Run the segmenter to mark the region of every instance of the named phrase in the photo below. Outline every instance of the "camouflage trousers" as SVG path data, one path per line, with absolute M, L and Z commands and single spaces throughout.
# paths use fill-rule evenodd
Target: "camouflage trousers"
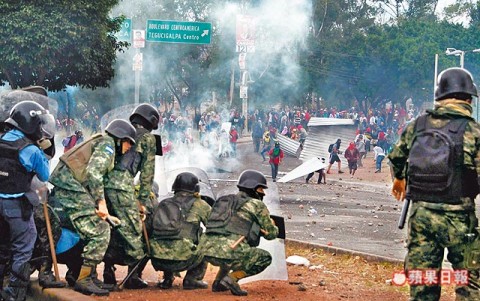
M 449 251 L 447 257 L 452 266 L 455 276 L 457 272 L 468 271 L 468 285 L 459 285 L 463 283 L 453 281 L 460 284 L 456 286 L 456 300 L 480 300 L 480 293 L 478 289 L 480 284 L 478 270 L 467 270 L 466 266 L 465 253 L 470 243 L 469 235 L 473 232 L 478 223 L 474 210 L 467 211 L 463 210 L 444 210 L 456 206 L 454 205 L 430 204 L 423 202 L 413 202 L 408 223 L 408 251 L 405 261 L 405 273 L 410 282 L 410 300 L 427 301 L 440 299 L 441 287 L 441 281 L 443 277 L 442 264 L 445 248 Z
M 112 230 L 110 242 L 105 258 L 105 262 L 112 264 L 129 265 L 133 264 L 142 258 L 145 254 L 141 219 L 138 206 L 134 198 L 134 194 L 124 191 L 118 190 L 106 189 L 105 192 L 109 213 L 123 221 L 121 226 Z
M 107 222 L 101 219 L 95 212 L 95 202 L 89 194 L 80 192 L 72 191 L 56 188 L 55 191 L 55 196 L 62 205 L 65 213 L 69 217 L 68 224 L 64 226 L 78 233 L 84 245 L 82 256 L 84 261 L 84 265 L 93 266 L 101 263 L 107 250 L 110 238 L 110 227 Z
M 246 273 L 246 277 L 255 275 L 260 273 L 268 267 L 272 263 L 272 258 L 269 252 L 265 250 L 258 248 L 254 247 L 250 247 L 243 252 L 241 257 L 230 259 L 213 257 L 209 256 L 205 256 L 205 260 L 213 265 L 218 266 L 224 270 L 239 271 L 243 271 Z

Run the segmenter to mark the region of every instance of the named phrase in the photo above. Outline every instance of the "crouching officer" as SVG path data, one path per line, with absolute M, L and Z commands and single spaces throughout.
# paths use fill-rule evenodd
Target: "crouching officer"
M 263 174 L 254 170 L 245 170 L 239 177 L 237 186 L 240 190 L 237 194 L 220 197 L 214 205 L 206 227 L 206 234 L 201 243 L 201 250 L 205 255 L 205 260 L 214 265 L 221 267 L 212 286 L 214 292 L 229 290 L 236 296 L 246 296 L 247 292 L 241 289 L 238 283 L 240 279 L 260 273 L 272 263 L 272 257 L 268 251 L 257 248 L 261 236 L 269 240 L 275 239 L 278 235 L 278 228 L 270 217 L 269 211 L 262 201 L 265 194 L 264 189 L 267 189 L 267 180 Z M 230 215 L 224 213 L 234 212 Z
M 70 151 L 61 156 L 58 164 L 51 176 L 50 181 L 54 186 L 54 194 L 68 218 L 68 223 L 65 227 L 79 234 L 84 245 L 82 253 L 83 264 L 75 284 L 74 289 L 84 294 L 109 295 L 108 290 L 102 289 L 93 282 L 92 278 L 95 268 L 103 259 L 110 240 L 110 228 L 106 220 L 111 218 L 106 204 L 104 190 L 104 176 L 114 168 L 115 157 L 124 154 L 135 143 L 134 139 L 136 132 L 132 125 L 123 120 L 116 119 L 109 123 L 105 130 L 106 134 L 97 134 Z
M 41 148 L 47 148 L 43 143 L 54 137 L 55 125 L 53 116 L 38 103 L 31 101 L 21 101 L 12 108 L 9 117 L 6 121 L 7 131 L 0 139 L 0 228 L 9 229 L 12 261 L 9 283 L 1 293 L 1 298 L 10 301 L 21 301 L 25 300 L 30 273 L 29 261 L 31 258 L 37 233 L 33 218 L 33 208 L 40 203 L 35 191 L 30 191 L 32 179 L 36 175 L 40 181 L 44 182 L 48 180 L 49 172 L 48 160 Z M 14 91 L 13 93 L 30 93 L 21 91 Z
M 172 186 L 174 193 L 173 197 L 161 201 L 155 211 L 153 219 L 153 235 L 151 240 L 152 264 L 155 269 L 164 271 L 164 279 L 157 286 L 162 289 L 167 289 L 171 288 L 174 280 L 174 273 L 188 270 L 183 281 L 183 289 L 204 289 L 208 287 L 208 284 L 202 280 L 206 271 L 207 264 L 203 259 L 203 255 L 199 250 L 198 245 L 202 231 L 200 223 L 206 224 L 211 209 L 207 202 L 201 199 L 199 193 L 199 180 L 194 174 L 187 172 L 178 174 Z
M 136 264 L 145 256 L 144 243 L 142 239 L 142 222 L 140 213 L 147 215 L 153 211 L 150 199 L 155 169 L 155 156 L 157 152 L 156 137 L 150 132 L 158 128 L 159 114 L 156 108 L 149 104 L 144 103 L 136 107 L 130 117 L 130 121 L 136 130 L 136 144 L 126 153 L 117 159 L 113 171 L 105 177 L 105 192 L 109 212 L 123 221 L 122 227 L 112 233 L 112 238 L 104 260 L 105 262 L 104 277 L 105 283 L 116 284 L 114 264 L 127 265 L 129 273 L 133 270 Z M 141 279 L 140 275 L 143 265 L 133 273 L 124 286 L 129 289 L 142 289 L 148 286 L 147 282 Z M 140 172 L 138 194 L 135 195 L 134 177 Z M 141 262 L 146 265 L 147 260 Z

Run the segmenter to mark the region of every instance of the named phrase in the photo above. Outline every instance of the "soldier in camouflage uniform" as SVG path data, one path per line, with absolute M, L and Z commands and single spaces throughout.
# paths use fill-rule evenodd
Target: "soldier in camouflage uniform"
M 164 279 L 157 286 L 162 289 L 167 289 L 171 288 L 174 280 L 174 273 L 187 270 L 183 283 L 183 289 L 204 289 L 208 287 L 208 284 L 202 280 L 205 274 L 207 266 L 207 262 L 203 260 L 203 255 L 199 250 L 198 245 L 202 232 L 201 223 L 206 224 L 211 208 L 199 195 L 200 188 L 198 179 L 194 174 L 187 172 L 178 174 L 172 186 L 174 193 L 173 198 L 161 201 L 159 206 L 155 211 L 153 222 L 153 235 L 151 240 L 152 264 L 155 269 L 164 271 Z M 170 223 L 167 218 L 166 224 L 164 218 L 168 216 L 166 208 L 162 206 L 162 202 L 168 203 L 169 201 L 183 207 L 181 208 L 186 211 L 185 219 L 182 223 L 180 233 L 171 235 L 170 233 L 166 233 L 163 225 Z
M 129 272 L 133 269 L 137 262 L 145 256 L 144 244 L 142 237 L 142 222 L 140 214 L 149 214 L 154 209 L 150 199 L 155 169 L 156 140 L 151 131 L 158 128 L 159 114 L 156 108 L 149 104 L 139 104 L 130 116 L 130 120 L 137 132 L 135 139 L 136 143 L 126 154 L 118 158 L 113 171 L 105 177 L 105 191 L 109 212 L 123 221 L 122 227 L 113 232 L 105 258 L 104 279 L 106 283 L 116 284 L 114 264 L 128 265 Z M 136 289 L 146 288 L 149 284 L 140 278 L 139 272 L 135 272 L 125 284 L 125 288 Z M 135 195 L 134 178 L 139 171 L 140 173 L 139 190 Z
M 135 142 L 136 131 L 127 121 L 116 119 L 109 123 L 105 130 L 106 134 L 98 134 L 93 136 L 72 151 L 64 154 L 52 174 L 49 181 L 54 185 L 54 196 L 61 204 L 62 208 L 69 219 L 69 225 L 62 225 L 78 233 L 84 244 L 82 256 L 83 264 L 76 282 L 74 289 L 84 294 L 109 295 L 108 290 L 101 289 L 92 281 L 92 274 L 97 264 L 102 261 L 108 246 L 110 235 L 110 228 L 106 220 L 114 217 L 109 215 L 105 199 L 104 188 L 104 176 L 113 169 L 116 156 L 124 154 Z
M 205 258 L 209 263 L 221 267 L 211 288 L 215 292 L 229 290 L 235 295 L 246 296 L 248 292 L 241 289 L 238 283 L 240 279 L 260 273 L 272 263 L 272 257 L 269 252 L 257 247 L 261 235 L 268 240 L 274 240 L 278 235 L 278 228 L 270 217 L 269 210 L 262 201 L 264 194 L 264 189 L 268 188 L 265 176 L 260 172 L 253 170 L 246 170 L 240 175 L 237 186 L 239 190 L 235 197 L 243 203 L 227 225 L 221 228 L 215 228 L 212 219 L 216 211 L 216 206 L 213 207 L 207 226 L 206 235 L 202 238 L 201 251 L 205 254 Z M 239 228 L 250 229 L 247 233 L 240 234 Z
M 479 289 L 480 285 L 478 268 L 469 264 L 472 237 L 478 236 L 476 229 L 478 225 L 474 200 L 478 192 L 478 176 L 480 172 L 480 127 L 471 116 L 472 112 L 471 102 L 473 96 L 477 96 L 477 91 L 470 73 L 464 69 L 451 68 L 444 71 L 439 75 L 435 96 L 435 109 L 418 118 L 416 122 L 409 123 L 389 156 L 395 176 L 392 193 L 398 200 L 409 199 L 413 203 L 410 209 L 408 225 L 408 251 L 405 261 L 405 271 L 408 280 L 410 273 L 433 271 L 436 281 L 427 283 L 423 278 L 418 284 L 410 283 L 410 300 L 439 300 L 441 289 L 440 281 L 444 249 L 448 249 L 448 258 L 454 270 L 468 270 L 468 285 L 456 286 L 456 300 L 480 300 Z M 462 118 L 466 123 L 463 138 L 463 147 L 459 146 L 458 153 L 463 152 L 457 159 L 459 163 L 449 172 L 459 179 L 450 187 L 460 187 L 460 192 L 450 197 L 452 188 L 448 191 L 436 194 L 432 190 L 423 192 L 421 187 L 428 185 L 427 181 L 436 181 L 434 177 L 422 178 L 422 184 L 416 186 L 412 184 L 417 174 L 413 173 L 412 146 L 420 118 L 426 118 L 426 122 L 433 128 L 440 128 Z M 437 160 L 432 164 L 440 164 Z M 407 161 L 410 167 L 407 171 Z M 478 263 L 480 258 L 474 258 Z M 426 160 L 433 160 L 427 156 Z

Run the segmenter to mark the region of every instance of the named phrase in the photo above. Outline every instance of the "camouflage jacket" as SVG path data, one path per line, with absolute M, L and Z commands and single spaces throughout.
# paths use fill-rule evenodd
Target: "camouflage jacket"
M 238 234 L 221 235 L 215 234 L 207 234 L 202 237 L 200 244 L 201 251 L 206 256 L 225 259 L 236 259 L 242 256 L 242 254 L 251 248 L 245 239 L 233 250 L 230 246 L 242 237 Z M 278 227 L 274 225 L 270 217 L 270 213 L 266 205 L 261 200 L 251 198 L 238 210 L 237 214 L 243 218 L 249 220 L 256 221 L 264 232 L 260 234 L 267 240 L 274 240 L 278 235 Z M 243 197 L 249 197 L 243 192 L 238 192 Z
M 197 245 L 190 239 L 185 238 L 181 240 L 166 240 L 154 239 L 153 236 L 150 241 L 151 251 L 151 255 L 153 258 L 167 260 L 187 260 L 199 251 L 198 250 Z M 190 223 L 197 224 L 203 223 L 205 225 L 212 209 L 204 200 L 198 198 L 194 202 L 190 210 L 187 215 L 186 221 Z M 185 195 L 189 193 L 183 192 L 179 192 L 180 194 Z
M 54 186 L 67 190 L 78 192 L 85 192 L 88 186 L 88 191 L 94 200 L 104 199 L 104 176 L 113 169 L 115 157 L 115 144 L 113 138 L 107 135 L 103 135 L 103 137 L 95 141 L 93 144 L 92 154 L 86 167 L 87 179 L 83 184 L 76 180 L 69 168 L 61 160 L 58 164 L 51 175 L 49 181 Z
M 410 149 L 414 138 L 415 122 L 412 122 L 407 125 L 392 151 L 388 156 L 393 168 L 395 178 L 402 179 L 406 177 L 406 167 Z M 480 125 L 472 119 L 466 124 L 463 149 L 464 153 L 464 164 L 467 169 L 475 169 L 478 175 L 480 175 Z M 472 107 L 464 101 L 453 99 L 446 99 L 438 103 L 432 112 L 432 125 L 435 127 L 443 127 L 447 121 L 445 117 L 455 118 L 466 117 L 471 118 L 472 111 Z M 470 206 L 472 202 L 469 198 L 462 198 L 464 204 Z M 435 118 L 436 116 L 445 118 Z

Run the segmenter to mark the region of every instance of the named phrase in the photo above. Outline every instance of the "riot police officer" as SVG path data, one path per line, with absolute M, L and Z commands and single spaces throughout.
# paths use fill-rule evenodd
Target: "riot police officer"
M 58 164 L 51 176 L 50 181 L 55 187 L 53 192 L 55 196 L 68 218 L 67 224 L 62 226 L 79 234 L 83 244 L 83 250 L 82 255 L 83 263 L 74 287 L 75 290 L 85 294 L 108 295 L 108 291 L 97 286 L 92 279 L 96 266 L 102 261 L 109 244 L 110 236 L 110 228 L 106 220 L 112 218 L 109 213 L 105 199 L 104 177 L 114 168 L 115 158 L 127 152 L 135 142 L 134 138 L 136 134 L 135 128 L 127 121 L 116 119 L 108 124 L 105 130 L 105 134 L 96 134 L 73 150 L 62 155 Z
M 435 95 L 435 108 L 408 124 L 389 156 L 395 175 L 392 192 L 396 199 L 402 201 L 405 197 L 412 202 L 408 224 L 408 252 L 405 261 L 405 271 L 408 279 L 411 271 L 416 275 L 431 270 L 431 279 L 439 279 L 446 247 L 448 251 L 448 258 L 454 270 L 468 270 L 468 284 L 456 288 L 457 300 L 480 300 L 478 253 L 471 253 L 470 237 L 478 236 L 477 230 L 478 222 L 475 212 L 475 198 L 479 192 L 480 158 L 480 127 L 471 116 L 473 96 L 477 96 L 477 89 L 469 72 L 461 68 L 449 68 L 439 74 Z M 427 283 L 423 281 L 424 276 L 421 281 L 410 286 L 410 300 L 440 300 L 441 287 L 439 281 Z M 450 143 L 444 143 L 437 139 L 448 139 Z M 447 159 L 446 154 L 452 154 Z
M 260 172 L 253 170 L 245 170 L 239 177 L 237 186 L 240 191 L 236 194 L 219 198 L 214 205 L 206 227 L 206 234 L 201 243 L 201 248 L 205 255 L 205 260 L 220 268 L 212 287 L 213 292 L 230 290 L 233 295 L 246 296 L 247 292 L 241 289 L 238 283 L 240 279 L 260 273 L 272 263 L 272 257 L 268 251 L 258 248 L 260 236 L 273 241 L 278 235 L 278 228 L 270 217 L 269 211 L 262 201 L 265 194 L 264 189 L 268 189 L 266 177 Z M 229 218 L 224 214 L 230 206 L 233 210 L 233 215 Z M 229 204 L 224 205 L 225 199 Z
M 187 172 L 178 174 L 172 186 L 174 192 L 174 196 L 168 199 L 162 200 L 155 211 L 153 219 L 153 235 L 151 241 L 151 256 L 152 264 L 155 269 L 164 271 L 164 279 L 157 286 L 162 289 L 167 289 L 171 288 L 174 280 L 174 273 L 188 270 L 183 281 L 183 289 L 204 289 L 208 287 L 208 284 L 202 280 L 206 272 L 207 264 L 203 259 L 203 255 L 199 250 L 198 246 L 202 232 L 201 223 L 206 224 L 211 209 L 207 202 L 202 199 L 199 194 L 200 188 L 198 179 L 194 174 Z M 171 225 L 178 225 L 177 229 Z
M 105 190 L 108 207 L 110 212 L 122 220 L 129 221 L 112 233 L 112 238 L 105 257 L 104 281 L 107 283 L 116 284 L 114 264 L 121 264 L 128 265 L 128 272 L 132 271 L 137 262 L 143 258 L 145 253 L 144 244 L 147 242 L 142 241 L 142 225 L 141 214 L 149 217 L 153 211 L 153 205 L 150 198 L 155 170 L 155 156 L 157 152 L 156 137 L 150 132 L 158 128 L 159 116 L 158 110 L 150 104 L 143 103 L 137 106 L 129 118 L 136 131 L 136 144 L 118 160 L 113 170 L 105 179 Z M 138 289 L 147 287 L 147 282 L 141 279 L 141 272 L 145 265 L 137 269 L 125 284 L 125 288 Z M 136 195 L 133 184 L 136 174 L 140 172 L 138 192 Z
M 35 191 L 29 191 L 33 177 L 37 176 L 39 180 L 44 182 L 48 180 L 49 172 L 48 160 L 42 149 L 46 149 L 51 146 L 49 139 L 53 138 L 55 131 L 55 124 L 53 116 L 38 103 L 31 101 L 21 101 L 12 108 L 8 118 L 5 122 L 7 131 L 0 139 L 0 228 L 9 228 L 11 245 L 12 263 L 9 283 L 0 294 L 4 300 L 21 301 L 25 299 L 30 272 L 29 261 L 32 255 L 37 233 L 33 218 L 33 207 L 39 205 L 39 200 Z M 22 91 L 13 91 L 12 93 L 31 93 Z M 5 269 L 5 265 L 0 265 L 0 270 Z

